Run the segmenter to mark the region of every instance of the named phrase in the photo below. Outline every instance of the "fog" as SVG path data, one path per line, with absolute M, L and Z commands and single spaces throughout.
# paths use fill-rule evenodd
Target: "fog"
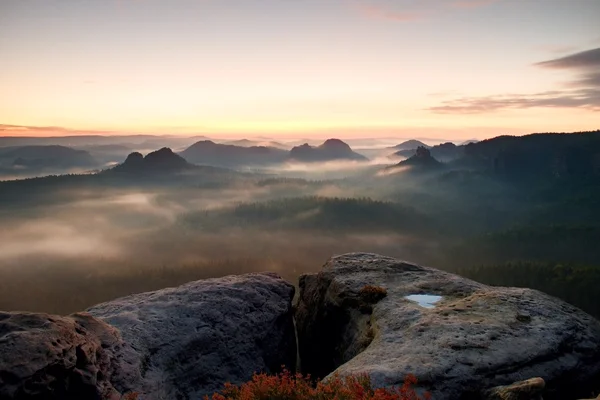
M 251 272 L 274 271 L 295 285 L 300 274 L 318 271 L 330 256 L 350 252 L 374 252 L 460 273 L 488 283 L 535 287 L 562 298 L 600 316 L 600 303 L 591 287 L 598 283 L 598 269 L 591 266 L 600 264 L 596 246 L 600 231 L 586 225 L 596 214 L 596 193 L 588 183 L 565 190 L 564 182 L 546 182 L 542 185 L 518 184 L 484 170 L 456 169 L 451 163 L 429 172 L 417 168 L 396 166 L 387 156 L 387 149 L 365 149 L 382 153 L 368 162 L 336 161 L 321 163 L 292 163 L 241 172 L 235 170 L 192 168 L 177 173 L 69 175 L 0 183 L 0 310 L 21 310 L 68 314 L 121 296 L 178 285 L 192 280 Z M 565 203 L 564 195 L 579 195 L 577 207 Z M 567 282 L 562 268 L 577 272 Z
M 354 251 L 371 251 L 400 256 L 420 251 L 409 235 L 393 232 L 387 233 L 314 229 L 301 225 L 308 219 L 319 218 L 320 208 L 318 203 L 308 209 L 279 219 L 280 226 L 258 223 L 254 226 L 246 224 L 229 224 L 229 212 L 239 205 L 268 202 L 276 199 L 312 196 L 327 198 L 346 197 L 357 191 L 332 181 L 265 181 L 260 178 L 251 183 L 242 181 L 217 190 L 204 190 L 192 187 L 151 187 L 144 190 L 133 189 L 60 187 L 34 203 L 12 204 L 11 209 L 0 212 L 3 228 L 0 232 L 0 309 L 53 312 L 64 314 L 84 309 L 96 303 L 132 293 L 180 284 L 189 280 L 249 272 L 274 271 L 295 283 L 300 273 L 315 272 L 332 255 Z M 191 226 L 186 222 L 189 215 L 206 214 L 212 222 L 210 226 Z

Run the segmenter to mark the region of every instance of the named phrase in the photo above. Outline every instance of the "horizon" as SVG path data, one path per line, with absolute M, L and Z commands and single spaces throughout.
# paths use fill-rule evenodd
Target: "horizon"
M 195 132 L 186 134 L 178 133 L 168 133 L 152 131 L 145 132 L 125 131 L 89 130 L 81 130 L 58 127 L 31 127 L 6 125 L 0 124 L 0 138 L 37 139 L 99 137 L 109 138 L 136 137 L 191 138 L 202 140 L 232 141 L 241 140 L 295 142 L 304 140 L 313 141 L 335 139 L 355 141 L 360 140 L 388 140 L 392 141 L 415 140 L 436 143 L 440 143 L 448 141 L 461 142 L 475 140 L 483 140 L 506 135 L 520 136 L 544 132 L 517 132 L 501 128 L 492 130 L 484 138 L 477 134 L 482 128 L 460 129 L 437 129 L 433 128 L 364 130 L 356 129 L 298 132 L 280 132 L 275 134 L 267 132 Z
M 600 44 L 595 15 L 600 15 L 600 3 L 585 0 L 533 2 L 509 0 L 424 1 L 346 0 L 287 2 L 276 0 L 232 0 L 227 4 L 206 0 L 182 0 L 166 3 L 156 0 L 114 0 L 103 2 L 48 1 L 8 2 L 0 4 L 0 46 L 4 63 L 0 83 L 6 96 L 0 97 L 0 136 L 53 136 L 154 134 L 188 137 L 198 135 L 221 139 L 267 137 L 277 140 L 334 137 L 342 139 L 375 138 L 466 140 L 544 132 L 572 132 L 598 129 L 600 120 Z
M 559 131 L 515 133 L 502 133 L 485 137 L 468 136 L 470 135 L 445 137 L 432 135 L 428 136 L 420 136 L 417 132 L 415 137 L 405 132 L 397 135 L 391 134 L 380 136 L 359 136 L 336 135 L 336 132 L 321 132 L 317 135 L 301 135 L 269 136 L 264 134 L 222 133 L 218 134 L 202 132 L 191 134 L 177 134 L 99 131 L 81 131 L 66 129 L 55 130 L 55 128 L 37 127 L 19 127 L 14 131 L 0 124 L 0 139 L 54 139 L 77 138 L 134 138 L 195 139 L 199 141 L 213 141 L 219 143 L 228 143 L 246 140 L 254 142 L 290 144 L 297 144 L 303 141 L 312 145 L 333 139 L 352 142 L 363 141 L 373 141 L 369 145 L 351 144 L 359 148 L 370 148 L 374 149 L 412 140 L 416 140 L 431 145 L 435 145 L 450 142 L 457 144 L 463 144 L 474 141 L 488 140 L 503 136 L 524 136 L 542 134 L 574 134 L 600 131 L 600 127 L 583 131 L 557 132 Z M 26 135 L 13 134 L 17 131 L 26 132 Z M 50 133 L 48 134 L 34 134 L 39 131 Z M 5 135 L 2 131 L 13 133 Z M 30 134 L 30 129 L 35 133 Z

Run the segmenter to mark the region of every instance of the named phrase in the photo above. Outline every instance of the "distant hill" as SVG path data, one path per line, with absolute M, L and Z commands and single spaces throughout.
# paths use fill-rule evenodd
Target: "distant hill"
M 412 139 L 412 140 L 405 141 L 397 145 L 391 147 L 391 149 L 398 150 L 396 151 L 407 150 L 415 150 L 419 147 L 429 148 L 432 147 L 418 140 L 416 140 Z
M 169 148 L 164 148 L 150 153 L 144 157 L 141 153 L 135 152 L 131 153 L 124 162 L 109 170 L 114 172 L 139 173 L 150 173 L 154 174 L 161 173 L 171 173 L 195 168 L 192 164 L 188 163 L 185 159 L 175 153 Z
M 96 134 L 94 135 L 79 135 L 59 136 L 45 137 L 23 136 L 8 136 L 0 137 L 0 146 L 24 146 L 59 145 L 71 147 L 77 147 L 95 145 L 103 145 L 120 144 L 131 145 L 137 148 L 158 148 L 167 146 L 172 147 L 186 146 L 199 140 L 207 139 L 203 136 L 184 137 L 169 135 L 120 135 L 108 134 L 102 135 Z
M 338 139 L 329 139 L 319 146 L 312 146 L 306 143 L 302 145 L 292 148 L 289 154 L 291 160 L 305 162 L 320 162 L 346 160 L 361 161 L 367 161 L 367 158 L 353 151 L 348 144 Z
M 238 140 L 229 141 L 222 144 L 244 147 L 270 147 L 285 150 L 289 148 L 289 147 L 279 142 L 267 140 L 263 140 L 261 141 L 257 140 L 242 139 Z
M 127 155 L 135 150 L 135 145 L 131 146 L 123 144 L 105 144 L 101 145 L 90 145 L 77 147 L 77 149 L 89 152 L 95 160 L 97 160 L 100 165 L 104 165 L 117 163 L 125 158 Z
M 94 145 L 82 146 L 75 149 L 87 151 L 91 153 L 92 152 L 121 152 L 129 150 L 130 151 L 132 147 L 122 144 L 107 144 L 103 145 Z
M 336 139 L 329 139 L 319 146 L 311 146 L 307 144 L 295 147 L 289 151 L 274 147 L 264 146 L 245 146 L 254 143 L 250 140 L 236 141 L 242 145 L 221 144 L 210 141 L 199 141 L 180 153 L 188 161 L 196 164 L 226 167 L 257 167 L 283 163 L 287 161 L 314 162 L 320 162 L 342 160 L 366 161 L 367 158 L 355 152 L 343 141 Z
M 464 156 L 455 164 L 491 171 L 496 174 L 519 180 L 531 178 L 554 177 L 558 178 L 571 177 L 588 177 L 600 175 L 600 131 L 592 131 L 576 133 L 541 133 L 522 136 L 502 136 L 470 144 L 464 146 Z
M 443 164 L 441 163 L 432 156 L 430 149 L 420 146 L 422 147 L 417 148 L 415 155 L 397 164 L 396 167 L 409 167 L 424 171 L 427 170 L 433 170 L 441 168 Z
M 11 166 L 19 168 L 44 169 L 66 169 L 80 167 L 90 168 L 96 166 L 97 162 L 87 151 L 81 150 L 76 150 L 72 148 L 58 145 L 48 145 L 46 146 L 35 145 L 31 146 L 24 146 L 0 148 L 0 164 L 6 166 Z
M 220 144 L 207 140 L 203 140 L 195 143 L 180 153 L 180 155 L 190 162 L 201 165 L 207 165 L 227 167 L 256 166 L 262 166 L 284 162 L 288 156 L 288 151 L 272 147 L 260 146 L 252 146 L 248 147 L 225 144 Z
M 429 149 L 432 157 L 443 162 L 447 162 L 458 159 L 464 155 L 465 146 L 460 145 L 458 146 L 451 142 L 448 142 L 430 147 L 421 146 Z M 403 157 L 407 158 L 411 157 L 416 154 L 416 149 L 409 149 L 407 150 L 401 150 L 396 152 L 391 156 Z

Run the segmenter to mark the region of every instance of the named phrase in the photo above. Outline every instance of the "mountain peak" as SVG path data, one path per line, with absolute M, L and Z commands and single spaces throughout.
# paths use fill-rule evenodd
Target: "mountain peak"
M 418 140 L 412 139 L 410 139 L 392 147 L 393 149 L 400 150 L 412 150 L 416 149 L 420 147 L 430 148 L 431 147 L 422 142 Z
M 127 157 L 124 163 L 126 165 L 141 165 L 143 162 L 144 158 L 142 154 L 138 152 L 131 152 Z
M 408 166 L 420 168 L 437 168 L 443 165 L 432 156 L 430 150 L 423 146 L 419 146 L 416 150 L 415 154 L 411 157 L 397 164 L 397 166 Z
M 367 159 L 363 156 L 353 151 L 349 145 L 341 140 L 337 139 L 328 139 L 319 146 L 315 147 L 306 143 L 300 146 L 297 146 L 291 149 L 290 153 L 290 157 L 296 161 L 311 162 L 320 162 L 338 160 L 343 160 L 366 161 Z
M 141 153 L 137 152 L 130 153 L 126 158 L 125 162 L 115 167 L 115 170 L 137 172 L 148 171 L 163 172 L 180 170 L 189 168 L 192 165 L 180 156 L 174 153 L 170 148 L 165 147 L 148 154 L 144 157 Z
M 351 149 L 349 145 L 343 141 L 339 139 L 334 138 L 330 138 L 325 141 L 320 147 L 324 148 L 335 149 L 342 149 L 346 150 L 347 149 Z

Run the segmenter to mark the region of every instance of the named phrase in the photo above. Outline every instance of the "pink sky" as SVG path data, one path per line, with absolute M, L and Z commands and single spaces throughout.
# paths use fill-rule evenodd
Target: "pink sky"
M 95 2 L 68 0 L 3 1 L 0 5 L 0 56 L 2 63 L 0 106 L 0 135 L 37 135 L 148 133 L 234 137 L 263 135 L 277 138 L 319 136 L 356 137 L 441 137 L 469 139 L 530 132 L 591 130 L 600 128 L 600 40 L 597 28 L 600 2 L 584 0 L 519 1 L 515 0 L 327 0 L 284 1 L 280 0 L 108 0 Z

